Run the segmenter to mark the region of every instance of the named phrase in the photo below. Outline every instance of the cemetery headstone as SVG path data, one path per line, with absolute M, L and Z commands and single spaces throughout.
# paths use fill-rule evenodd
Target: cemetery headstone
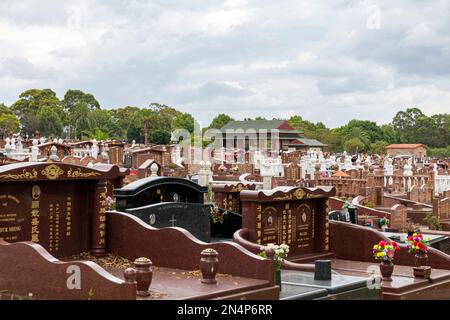
M 29 162 L 2 166 L 0 170 L 0 237 L 9 242 L 32 241 L 41 245 L 56 257 L 67 256 L 90 250 L 94 255 L 102 255 L 105 251 L 105 222 L 106 200 L 106 186 L 109 181 L 120 179 L 127 172 L 123 172 L 116 166 L 110 166 L 99 168 L 89 168 L 70 164 L 49 162 L 41 163 L 33 163 Z
M 402 231 L 407 229 L 407 208 L 403 205 L 397 204 L 391 208 L 391 210 L 390 229 L 393 229 Z
M 308 254 L 327 253 L 329 249 L 329 225 L 328 221 L 329 203 L 328 198 L 335 195 L 335 189 L 331 187 L 310 188 L 298 187 L 279 187 L 269 191 L 265 190 L 255 191 L 244 190 L 240 193 L 243 209 L 243 228 L 249 229 L 249 240 L 261 244 L 276 243 L 280 244 L 284 243 L 290 246 L 290 256 Z
M 173 227 L 178 227 L 186 229 L 199 239 L 208 242 L 210 239 L 210 215 L 211 209 L 210 205 L 204 204 L 204 195 L 208 189 L 186 179 L 171 177 L 148 177 L 131 183 L 120 189 L 114 189 L 114 195 L 116 198 L 116 206 L 117 210 L 135 215 L 143 221 L 156 228 Z

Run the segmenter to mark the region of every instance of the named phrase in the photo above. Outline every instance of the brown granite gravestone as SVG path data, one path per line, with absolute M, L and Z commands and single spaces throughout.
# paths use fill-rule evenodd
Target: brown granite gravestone
M 67 256 L 90 250 L 93 254 L 102 255 L 105 251 L 105 219 L 107 188 L 108 181 L 113 181 L 118 184 L 127 172 L 111 165 L 102 165 L 90 168 L 62 163 L 44 162 L 46 163 L 27 163 L 13 164 L 0 167 L 0 237 L 9 242 L 31 241 L 40 244 L 56 257 Z
M 152 176 L 151 167 L 154 163 L 156 164 L 158 168 L 157 175 L 160 176 L 162 175 L 162 169 L 160 165 L 154 160 L 152 159 L 147 159 L 143 164 L 139 166 L 138 171 L 137 169 L 138 176 L 140 179 Z
M 256 184 L 242 183 L 230 183 L 228 184 L 212 184 L 212 190 L 214 194 L 214 202 L 222 209 L 233 212 L 242 214 L 242 204 L 240 198 L 240 192 L 243 190 L 256 190 Z
M 443 220 L 450 219 L 450 198 L 446 197 L 448 198 L 440 199 L 438 199 L 436 200 L 438 205 L 438 215 L 440 220 Z
M 123 165 L 124 159 L 124 147 L 122 146 L 114 146 L 109 148 L 109 153 L 110 163 L 112 164 L 119 165 L 119 166 Z
M 3 156 L 0 156 L 0 166 L 7 165 L 7 164 L 20 163 L 21 161 L 7 157 Z
M 415 202 L 419 202 L 419 187 L 417 185 L 413 185 L 408 193 L 408 199 Z
M 292 162 L 285 167 L 285 179 L 288 180 L 296 181 L 300 179 L 300 166 L 296 164 L 298 163 Z
M 390 229 L 394 229 L 402 231 L 407 229 L 407 208 L 403 205 L 397 204 L 391 208 L 391 210 Z
M 298 151 L 292 151 L 282 152 L 281 155 L 282 162 L 283 164 L 292 163 L 297 163 L 299 162 L 302 155 L 302 152 L 297 150 Z
M 72 147 L 69 146 L 65 144 L 61 144 L 56 142 L 50 142 L 46 143 L 40 144 L 38 146 L 40 156 L 45 157 L 49 157 L 51 153 L 50 151 L 53 146 L 55 146 L 57 150 L 57 155 L 59 159 L 63 159 L 66 156 L 70 155 L 72 152 Z
M 98 159 L 95 158 L 90 156 L 86 156 L 86 157 L 81 158 L 80 163 L 80 165 L 85 166 L 89 165 L 89 163 L 90 163 L 94 164 L 99 162 Z
M 60 161 L 63 163 L 76 165 L 80 165 L 81 163 L 81 158 L 73 156 L 66 156 Z
M 140 167 L 147 159 L 152 159 L 158 163 L 163 167 L 169 164 L 168 159 L 170 159 L 170 155 L 163 147 L 153 146 L 155 147 L 144 148 L 146 149 L 133 150 L 130 152 L 131 160 L 131 167 L 136 168 Z
M 329 207 L 328 198 L 335 195 L 335 188 L 331 187 L 306 188 L 300 187 L 279 187 L 271 190 L 251 191 L 245 190 L 240 193 L 243 209 L 243 228 L 249 229 L 249 241 L 261 244 L 275 243 L 280 244 L 284 243 L 290 246 L 290 256 L 327 253 L 329 249 L 328 215 Z

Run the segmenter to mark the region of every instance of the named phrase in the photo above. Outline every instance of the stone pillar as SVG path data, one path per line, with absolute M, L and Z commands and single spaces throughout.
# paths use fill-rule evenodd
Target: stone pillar
M 106 192 L 107 180 L 99 180 L 95 185 L 93 202 L 92 211 L 92 218 L 91 241 L 91 254 L 97 257 L 101 257 L 106 255 Z
M 274 175 L 273 168 L 270 163 L 271 162 L 263 162 L 261 166 L 260 173 L 260 174 L 263 178 L 263 189 L 266 190 L 271 190 L 272 188 L 272 178 Z
M 39 149 L 37 145 L 38 145 L 38 141 L 37 139 L 33 139 L 32 144 L 33 145 L 31 149 L 31 161 L 33 162 L 37 162 L 38 160 L 39 153 Z
M 98 143 L 96 139 L 93 139 L 92 142 L 91 156 L 94 158 L 97 158 L 99 154 L 99 150 Z

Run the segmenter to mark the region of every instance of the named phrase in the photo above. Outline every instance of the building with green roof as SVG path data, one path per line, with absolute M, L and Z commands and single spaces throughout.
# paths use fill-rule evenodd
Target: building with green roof
M 221 128 L 225 148 L 229 140 L 228 145 L 237 148 L 249 149 L 249 138 L 257 136 L 258 141 L 265 133 L 270 146 L 270 141 L 278 134 L 279 141 L 278 150 L 299 150 L 303 151 L 314 150 L 324 150 L 322 149 L 328 146 L 314 139 L 310 139 L 305 136 L 303 132 L 297 130 L 290 125 L 287 120 L 246 120 L 242 121 L 231 121 Z M 245 147 L 243 145 L 245 140 Z

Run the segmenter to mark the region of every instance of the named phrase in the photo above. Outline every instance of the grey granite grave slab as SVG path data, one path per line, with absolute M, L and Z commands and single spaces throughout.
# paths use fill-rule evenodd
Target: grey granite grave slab
M 360 288 L 358 289 L 352 290 L 334 294 L 327 295 L 326 297 L 319 297 L 315 299 L 317 300 L 380 300 L 380 289 L 374 288 Z
M 368 285 L 368 281 L 372 281 L 370 277 L 360 277 L 343 275 L 339 275 L 333 274 L 331 280 L 314 280 L 314 274 L 306 272 L 283 270 L 281 277 L 283 285 L 296 285 L 306 287 L 317 288 L 322 289 L 326 289 L 329 294 L 335 294 L 360 288 L 366 288 Z
M 303 286 L 286 284 L 282 284 L 282 289 L 280 293 L 280 300 L 310 300 L 327 297 L 328 291 L 325 289 L 315 288 Z

